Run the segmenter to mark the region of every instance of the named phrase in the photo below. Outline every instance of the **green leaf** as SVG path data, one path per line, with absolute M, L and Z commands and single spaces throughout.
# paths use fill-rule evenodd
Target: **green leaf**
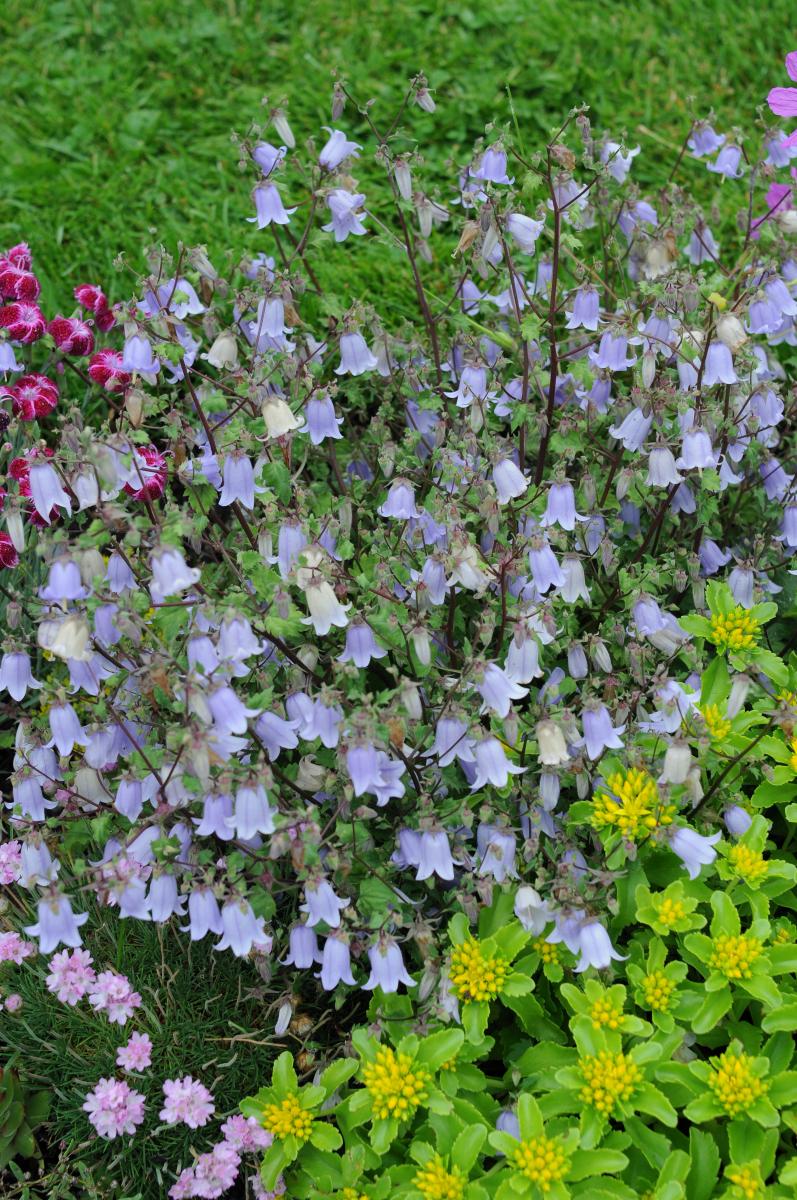
M 670 1102 L 660 1090 L 651 1084 L 643 1083 L 635 1092 L 633 1098 L 634 1107 L 638 1110 L 654 1117 L 667 1126 L 673 1128 L 677 1126 L 678 1116 L 676 1111 Z
M 276 1141 L 265 1151 L 260 1170 L 262 1182 L 267 1191 L 273 1191 L 277 1181 L 287 1160 L 281 1141 Z
M 451 1148 L 451 1162 L 455 1165 L 467 1176 L 476 1161 L 489 1131 L 482 1125 L 475 1125 L 461 1132 L 454 1142 Z
M 629 1160 L 626 1155 L 621 1152 L 608 1149 L 597 1149 L 593 1150 L 578 1150 L 572 1155 L 571 1165 L 568 1175 L 568 1180 L 575 1182 L 594 1176 L 603 1175 L 609 1175 L 622 1172 L 628 1165 Z
M 284 1051 L 278 1057 L 274 1065 L 272 1076 L 272 1085 L 280 1096 L 280 1098 L 297 1090 L 298 1086 L 298 1079 L 293 1064 L 292 1054 L 288 1051 Z
M 356 1073 L 359 1067 L 359 1062 L 355 1059 L 339 1059 L 328 1066 L 321 1075 L 319 1085 L 324 1091 L 327 1097 L 331 1095 Z
M 339 1149 L 342 1144 L 342 1136 L 334 1126 L 325 1122 L 313 1122 L 310 1141 L 316 1149 L 324 1151 L 333 1151 Z
M 289 504 L 292 497 L 291 477 L 288 469 L 283 462 L 273 461 L 264 466 L 261 473 L 266 483 L 275 493 L 280 501 L 285 504 Z
M 463 1003 L 461 1013 L 461 1019 L 467 1040 L 474 1044 L 478 1044 L 483 1040 L 489 1016 L 489 1004 L 484 1002 Z
M 416 1055 L 416 1062 L 435 1072 L 442 1064 L 455 1059 L 464 1044 L 465 1036 L 461 1029 L 453 1027 L 440 1030 L 423 1038 Z
M 692 1028 L 695 1033 L 700 1034 L 708 1032 L 717 1026 L 720 1021 L 730 1009 L 732 1004 L 732 997 L 729 987 L 717 991 L 705 993 L 702 1003 L 692 1019 Z
M 690 1129 L 689 1148 L 691 1166 L 686 1187 L 687 1200 L 709 1200 L 713 1193 L 719 1176 L 720 1154 L 714 1139 L 709 1133 L 694 1128 Z

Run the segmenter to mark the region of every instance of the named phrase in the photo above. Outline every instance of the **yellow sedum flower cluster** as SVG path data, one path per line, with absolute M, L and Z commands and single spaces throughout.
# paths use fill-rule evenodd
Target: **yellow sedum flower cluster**
M 667 1012 L 670 1007 L 673 993 L 676 986 L 674 981 L 670 980 L 663 971 L 652 971 L 641 981 L 641 988 L 645 1003 L 650 1010 L 656 1012 Z
M 730 721 L 723 714 L 719 706 L 715 704 L 707 704 L 700 708 L 707 730 L 713 740 L 718 741 L 723 741 L 731 731 L 732 726 Z
M 641 1077 L 640 1068 L 630 1057 L 622 1053 L 613 1054 L 608 1051 L 601 1051 L 597 1055 L 582 1057 L 579 1061 L 579 1068 L 585 1083 L 580 1091 L 580 1098 L 586 1103 L 592 1105 L 600 1114 L 608 1116 L 613 1112 L 617 1104 L 630 1098 Z
M 376 1053 L 375 1061 L 364 1066 L 363 1079 L 372 1099 L 374 1116 L 379 1119 L 395 1118 L 400 1121 L 409 1118 L 428 1097 L 429 1074 L 419 1067 L 413 1068 L 413 1060 L 407 1054 L 398 1054 L 389 1047 L 381 1046 Z
M 517 1149 L 512 1152 L 512 1165 L 544 1193 L 549 1191 L 552 1184 L 564 1180 L 570 1165 L 570 1161 L 560 1140 L 542 1135 L 521 1141 Z
M 763 952 L 763 943 L 758 939 L 748 935 L 722 935 L 714 938 L 714 947 L 708 963 L 730 981 L 751 978 L 753 964 Z
M 612 795 L 605 792 L 598 793 L 592 803 L 591 823 L 595 829 L 615 828 L 627 839 L 634 841 L 649 836 L 657 827 L 671 825 L 675 810 L 673 806 L 666 806 L 661 804 L 656 783 L 645 770 L 630 767 L 627 771 L 612 773 L 605 782 Z
M 744 1200 L 757 1200 L 765 1195 L 764 1186 L 757 1168 L 749 1165 L 730 1167 L 727 1172 L 727 1178 L 738 1190 L 737 1195 Z
M 766 1093 L 767 1085 L 753 1072 L 752 1065 L 753 1060 L 746 1053 L 729 1050 L 715 1060 L 716 1065 L 714 1072 L 709 1080 L 709 1086 L 717 1101 L 730 1117 L 735 1117 L 749 1109 L 752 1104 Z
M 758 621 L 747 612 L 740 604 L 726 614 L 716 614 L 711 617 L 709 639 L 721 652 L 737 652 L 754 648 L 758 640 L 760 626 Z
M 414 1178 L 414 1184 L 425 1200 L 461 1200 L 466 1182 L 465 1178 L 457 1166 L 453 1166 L 451 1171 L 446 1170 L 438 1155 L 417 1172 Z
M 296 1095 L 290 1095 L 279 1102 L 266 1105 L 263 1112 L 262 1121 L 263 1127 L 276 1138 L 283 1139 L 293 1135 L 300 1142 L 308 1141 L 311 1131 L 312 1119 L 309 1113 L 302 1108 Z
M 744 844 L 738 843 L 729 849 L 727 857 L 729 863 L 737 874 L 749 883 L 758 883 L 767 876 L 769 869 L 769 864 L 761 853 Z
M 618 1030 L 623 1025 L 623 1006 L 608 997 L 599 997 L 591 1006 L 589 1014 L 594 1028 L 608 1028 L 612 1030 Z
M 452 990 L 459 1000 L 465 1002 L 477 1002 L 493 1000 L 499 995 L 509 972 L 509 964 L 498 955 L 486 954 L 477 940 L 471 937 L 453 948 L 451 956 L 450 979 Z
M 682 901 L 666 897 L 661 898 L 653 897 L 653 902 L 656 908 L 659 923 L 666 928 L 670 929 L 687 916 L 686 908 Z

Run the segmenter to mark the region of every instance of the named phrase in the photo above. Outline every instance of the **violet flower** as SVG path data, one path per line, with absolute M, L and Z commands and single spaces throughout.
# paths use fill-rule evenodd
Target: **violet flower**
M 379 986 L 386 995 L 397 992 L 399 984 L 403 983 L 408 987 L 415 987 L 416 983 L 406 970 L 399 945 L 391 938 L 382 937 L 367 950 L 371 969 L 368 981 L 362 985 L 364 990 L 373 990 Z

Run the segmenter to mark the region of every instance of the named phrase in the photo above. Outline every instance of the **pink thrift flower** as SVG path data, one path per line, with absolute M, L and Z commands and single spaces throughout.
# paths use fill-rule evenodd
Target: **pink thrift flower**
M 284 1179 L 281 1175 L 275 1184 L 275 1188 L 271 1191 L 267 1191 L 258 1175 L 252 1177 L 252 1190 L 255 1200 L 276 1200 L 285 1193 L 286 1189 Z
M 133 1033 L 126 1045 L 119 1047 L 116 1059 L 117 1065 L 126 1071 L 141 1071 L 151 1066 L 152 1044 L 151 1040 L 147 1034 Z
M 137 1126 L 141 1124 L 144 1118 L 144 1095 L 130 1088 L 126 1082 L 114 1079 L 101 1078 L 93 1090 L 88 1093 L 83 1109 L 89 1114 L 89 1121 L 101 1137 L 111 1140 L 123 1133 L 134 1134 Z
M 0 885 L 6 885 L 17 882 L 21 876 L 21 843 L 16 840 L 0 843 Z
M 232 1116 L 222 1124 L 221 1131 L 226 1142 L 239 1152 L 245 1152 L 267 1148 L 273 1143 L 273 1135 L 262 1127 L 254 1117 L 247 1117 L 237 1114 Z
M 21 1009 L 23 1002 L 22 997 L 16 993 L 12 993 L 7 996 L 5 1002 L 5 1007 L 8 1012 L 13 1014 Z
M 92 966 L 92 955 L 86 950 L 78 949 L 71 952 L 64 950 L 54 954 L 49 963 L 50 971 L 46 979 L 46 984 L 49 991 L 55 993 L 59 1001 L 74 1007 L 86 995 L 96 978 L 95 972 Z
M 0 934 L 0 962 L 11 962 L 19 964 L 27 957 L 36 952 L 36 946 L 31 942 L 22 939 L 16 931 L 5 931 Z
M 133 991 L 128 978 L 112 971 L 105 971 L 96 976 L 96 980 L 91 988 L 89 999 L 92 1006 L 96 1011 L 105 1012 L 110 1022 L 124 1025 L 132 1015 L 134 1010 L 141 1005 L 141 995 Z
M 163 1086 L 165 1104 L 159 1115 L 160 1119 L 171 1125 L 183 1122 L 194 1129 L 206 1124 L 215 1110 L 212 1095 L 204 1085 L 190 1076 L 186 1076 L 180 1079 L 165 1080 Z
M 221 1141 L 209 1152 L 198 1157 L 194 1167 L 185 1169 L 181 1174 L 169 1193 L 172 1200 L 178 1200 L 182 1197 L 200 1197 L 204 1200 L 214 1200 L 225 1192 L 235 1183 L 240 1165 L 240 1157 L 236 1150 L 226 1141 Z

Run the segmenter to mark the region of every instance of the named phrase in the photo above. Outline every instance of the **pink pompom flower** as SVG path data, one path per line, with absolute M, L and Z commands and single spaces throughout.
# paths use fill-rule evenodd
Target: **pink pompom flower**
M 168 1079 L 164 1081 L 163 1088 L 165 1103 L 159 1114 L 160 1119 L 170 1125 L 182 1122 L 194 1129 L 204 1126 L 216 1110 L 212 1095 L 202 1083 L 188 1075 L 179 1079 Z
M 125 1081 L 107 1078 L 101 1078 L 93 1090 L 87 1094 L 83 1108 L 89 1115 L 89 1120 L 99 1135 L 105 1139 L 112 1140 L 124 1133 L 132 1136 L 144 1118 L 144 1096 L 131 1088 Z

